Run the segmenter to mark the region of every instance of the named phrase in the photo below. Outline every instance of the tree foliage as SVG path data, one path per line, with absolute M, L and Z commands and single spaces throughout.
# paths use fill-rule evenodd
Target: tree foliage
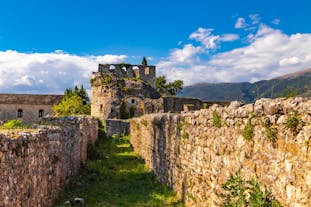
M 143 57 L 141 65 L 146 66 L 148 65 L 146 57 Z
M 181 92 L 183 88 L 183 81 L 181 80 L 176 80 L 173 82 L 169 82 L 168 84 L 165 76 L 160 76 L 156 78 L 156 82 L 155 83 L 156 89 L 160 94 L 165 95 L 175 95 Z
M 59 116 L 80 115 L 84 114 L 89 115 L 90 113 L 90 104 L 88 95 L 82 84 L 81 89 L 77 86 L 74 87 L 74 89 L 68 88 L 65 90 L 63 99 L 62 100 L 59 104 L 53 106 L 53 110 L 56 115 Z

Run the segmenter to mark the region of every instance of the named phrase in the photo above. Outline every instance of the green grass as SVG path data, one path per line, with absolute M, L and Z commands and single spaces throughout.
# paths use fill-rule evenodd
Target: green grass
M 116 207 L 120 206 L 137 207 L 166 206 L 183 206 L 177 199 L 176 194 L 165 186 L 157 181 L 155 175 L 146 168 L 143 160 L 139 158 L 130 145 L 128 136 L 120 138 L 99 138 L 95 146 L 89 148 L 90 156 L 85 166 L 81 169 L 79 174 L 68 187 L 66 187 L 57 200 L 55 207 L 58 206 L 76 206 L 72 204 L 65 204 L 66 201 L 71 201 L 76 197 L 84 198 L 85 202 L 82 206 L 89 207 Z

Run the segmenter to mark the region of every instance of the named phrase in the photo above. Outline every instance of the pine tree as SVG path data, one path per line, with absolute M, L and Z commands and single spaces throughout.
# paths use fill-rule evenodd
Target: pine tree
M 146 66 L 148 65 L 147 61 L 145 57 L 143 57 L 141 65 Z

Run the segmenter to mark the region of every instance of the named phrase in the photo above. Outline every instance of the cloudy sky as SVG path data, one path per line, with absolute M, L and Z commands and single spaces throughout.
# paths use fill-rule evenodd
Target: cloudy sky
M 264 79 L 269 79 L 277 76 L 311 67 L 311 0 L 276 0 L 272 1 L 264 0 L 218 0 L 166 1 L 162 0 L 154 1 L 121 1 L 79 0 L 53 1 L 35 0 L 23 1 L 11 0 L 0 3 L 0 93 L 53 93 L 62 94 L 65 88 L 83 84 L 88 90 L 91 72 L 97 70 L 98 63 L 115 63 L 126 62 L 139 65 L 143 56 L 148 57 L 149 63 L 157 66 L 157 75 L 166 75 L 169 80 L 181 79 L 188 85 L 200 82 L 233 82 L 248 81 L 252 82 Z

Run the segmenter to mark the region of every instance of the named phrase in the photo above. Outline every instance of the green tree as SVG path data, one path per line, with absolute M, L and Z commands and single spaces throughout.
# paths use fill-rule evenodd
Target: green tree
M 77 115 L 81 115 L 84 114 L 89 115 L 91 111 L 90 112 L 91 106 L 90 108 L 89 98 L 85 89 L 82 84 L 80 89 L 77 85 L 73 88 L 75 89 L 67 88 L 65 89 L 64 96 L 62 100 L 59 104 L 53 106 L 53 110 L 56 115 L 59 116 Z
M 146 66 L 148 65 L 146 57 L 143 57 L 141 65 Z
M 70 97 L 64 97 L 60 103 L 56 105 L 53 106 L 53 110 L 56 115 L 59 116 L 79 115 L 85 114 L 88 115 L 90 114 L 90 104 L 83 104 L 83 100 L 80 96 L 74 95 Z
M 167 83 L 166 77 L 164 76 L 160 76 L 156 78 L 156 82 L 155 83 L 156 89 L 160 94 L 165 95 L 175 95 L 181 92 L 183 88 L 183 81 L 181 80 L 176 80 L 173 82 Z
M 79 88 L 78 96 L 80 96 L 83 100 L 84 104 L 89 103 L 89 98 L 87 93 L 84 87 L 83 86 L 82 84 L 80 90 Z

